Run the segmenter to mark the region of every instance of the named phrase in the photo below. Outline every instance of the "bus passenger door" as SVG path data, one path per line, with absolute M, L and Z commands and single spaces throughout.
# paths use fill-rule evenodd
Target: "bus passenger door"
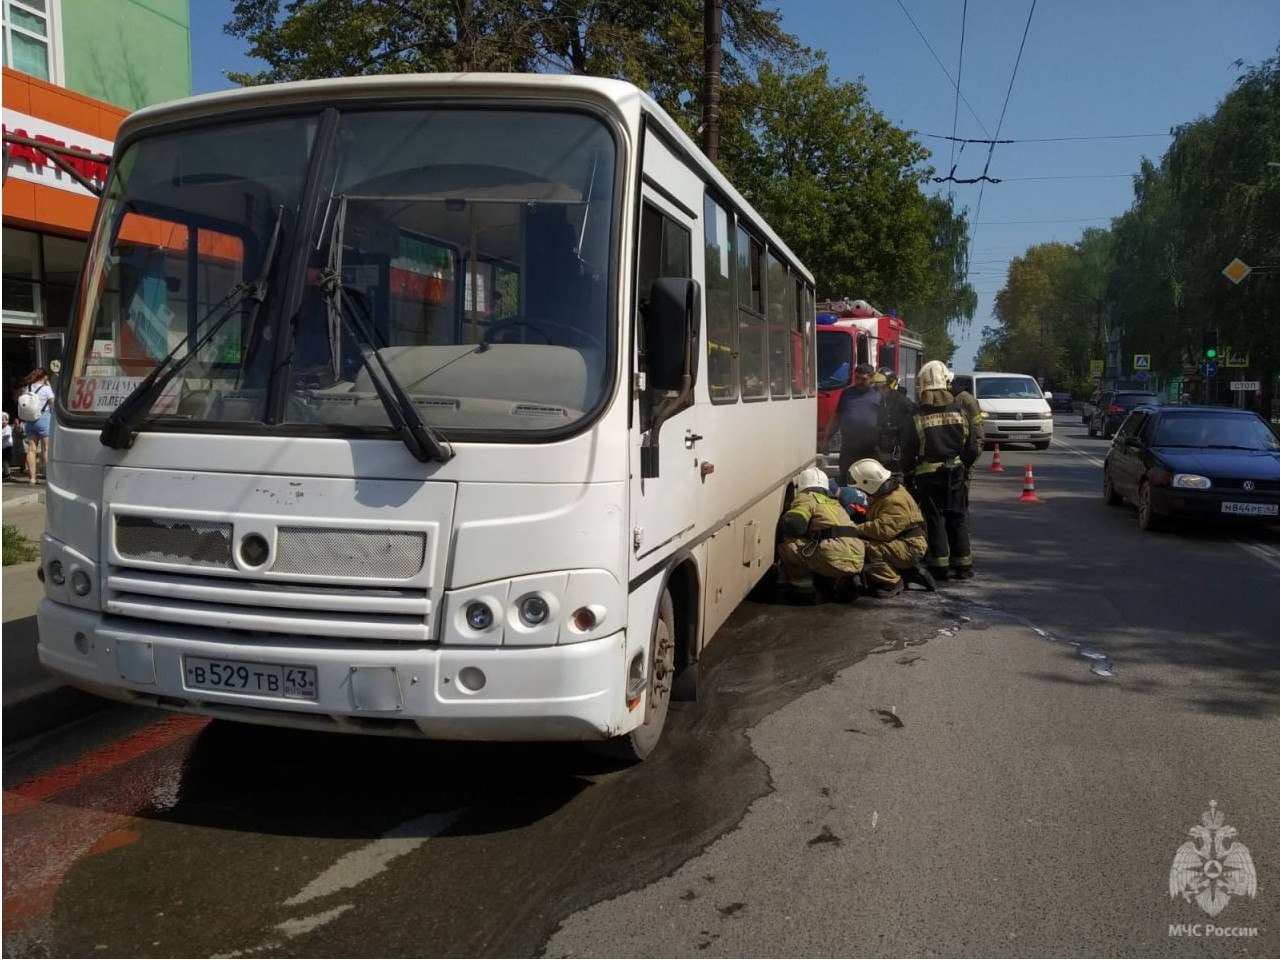
M 655 389 L 647 382 L 645 309 L 655 280 L 661 277 L 692 278 L 692 222 L 672 205 L 646 190 L 642 205 L 637 280 L 632 425 L 630 442 L 631 460 L 631 500 L 633 560 L 640 560 L 661 549 L 664 555 L 678 542 L 688 538 L 695 524 L 700 455 L 696 405 L 691 394 L 678 404 L 671 393 Z M 659 426 L 656 461 L 642 451 L 649 445 L 654 424 Z M 654 417 L 666 404 L 668 408 L 665 421 Z M 700 337 L 694 346 L 695 360 L 702 347 Z M 650 459 L 650 469 L 644 469 L 646 459 Z

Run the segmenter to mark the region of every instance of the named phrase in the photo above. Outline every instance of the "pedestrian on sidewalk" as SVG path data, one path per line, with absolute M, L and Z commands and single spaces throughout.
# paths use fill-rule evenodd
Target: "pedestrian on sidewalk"
M 18 398 L 18 415 L 24 422 L 24 432 L 26 440 L 26 454 L 25 461 L 29 484 L 34 485 L 37 481 L 37 460 L 42 460 L 44 469 L 47 474 L 54 393 L 45 368 L 37 367 L 23 379 Z
M 2 418 L 3 448 L 3 475 L 6 479 L 11 472 L 13 456 L 14 442 L 13 428 L 10 422 L 8 413 L 0 413 Z

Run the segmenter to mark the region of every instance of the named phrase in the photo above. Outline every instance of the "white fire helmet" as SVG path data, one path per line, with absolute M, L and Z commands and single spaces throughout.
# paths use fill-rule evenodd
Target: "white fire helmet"
M 917 375 L 917 384 L 920 390 L 947 389 L 952 381 L 952 375 L 943 361 L 934 360 L 923 365 Z
M 797 481 L 797 490 L 802 491 L 816 489 L 827 493 L 829 489 L 828 478 L 824 471 L 816 466 L 810 466 L 801 472 Z
M 875 494 L 880 488 L 891 476 L 891 472 L 875 459 L 866 458 L 855 462 L 848 471 L 848 483 L 869 495 Z

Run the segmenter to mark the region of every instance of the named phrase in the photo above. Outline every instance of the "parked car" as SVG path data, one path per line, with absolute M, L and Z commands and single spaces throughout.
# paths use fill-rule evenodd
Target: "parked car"
M 1099 390 L 1094 390 L 1090 397 L 1083 402 L 1081 412 L 1082 423 L 1087 425 L 1096 409 L 1097 405 L 1102 397 L 1103 391 Z
M 1088 437 L 1101 436 L 1108 439 L 1114 435 L 1117 429 L 1131 410 L 1142 405 L 1158 405 L 1161 401 L 1160 395 L 1149 391 L 1114 391 L 1102 393 L 1088 422 Z
M 1228 407 L 1169 406 L 1139 406 L 1128 414 L 1109 449 L 1103 466 L 1103 498 L 1108 505 L 1117 505 L 1125 498 L 1137 504 L 1139 524 L 1143 530 L 1156 530 L 1171 516 L 1219 520 L 1280 523 L 1280 435 L 1255 412 Z
M 1035 378 L 1022 374 L 987 372 L 955 375 L 952 386 L 953 392 L 967 390 L 975 397 L 984 416 L 986 443 L 1011 442 L 1032 443 L 1038 449 L 1048 449 L 1053 433 L 1053 415 L 1048 402 L 1054 395 L 1042 392 Z

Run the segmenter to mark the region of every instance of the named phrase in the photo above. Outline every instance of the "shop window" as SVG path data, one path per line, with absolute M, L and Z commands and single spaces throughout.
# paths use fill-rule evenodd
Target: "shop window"
M 3 51 L 4 65 L 38 78 L 61 84 L 56 38 L 56 15 L 58 11 L 58 0 L 3 0 Z
M 4 227 L 3 234 L 3 313 L 5 322 L 36 326 L 42 325 L 39 279 L 39 236 L 33 233 Z

